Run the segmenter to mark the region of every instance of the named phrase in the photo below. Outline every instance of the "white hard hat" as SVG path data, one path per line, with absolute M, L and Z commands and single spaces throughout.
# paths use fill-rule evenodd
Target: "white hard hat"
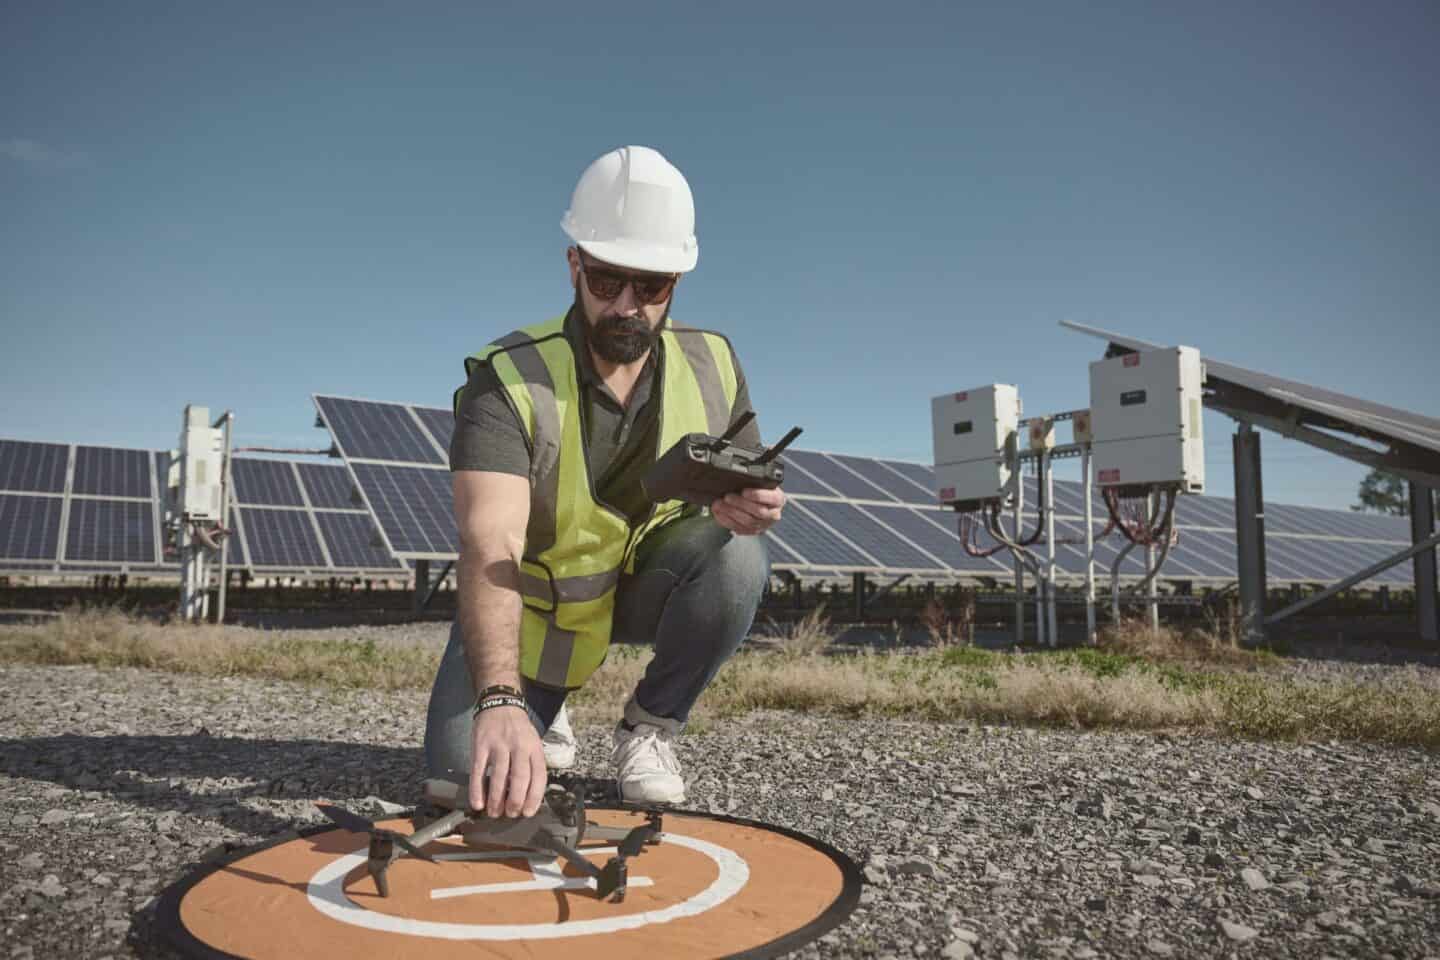
M 567 235 L 585 252 L 609 264 L 660 273 L 683 273 L 694 269 L 698 258 L 698 243 L 694 234 L 694 208 L 692 192 L 683 175 L 656 150 L 641 146 L 626 146 L 600 156 L 582 174 L 561 224 Z

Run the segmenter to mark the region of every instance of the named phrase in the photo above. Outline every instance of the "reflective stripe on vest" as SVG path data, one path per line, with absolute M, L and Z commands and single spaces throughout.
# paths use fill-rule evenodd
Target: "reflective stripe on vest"
M 490 362 L 521 422 L 531 447 L 531 502 L 520 579 L 524 605 L 520 641 L 520 670 L 525 677 L 547 687 L 573 689 L 581 686 L 604 660 L 609 643 L 616 588 L 623 570 L 633 569 L 633 547 L 650 531 L 679 515 L 685 504 L 676 500 L 657 505 L 646 519 L 632 528 L 627 518 L 596 501 L 585 453 L 576 365 L 562 317 L 509 334 L 466 361 L 467 374 L 477 362 Z M 728 343 L 720 334 L 674 326 L 672 321 L 661 335 L 659 442 L 654 459 L 689 432 L 721 434 L 728 426 L 737 388 L 737 377 Z

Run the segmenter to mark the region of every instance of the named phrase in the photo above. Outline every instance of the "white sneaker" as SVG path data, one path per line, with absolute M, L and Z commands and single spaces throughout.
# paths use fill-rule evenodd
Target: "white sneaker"
M 565 706 L 563 705 L 541 741 L 547 768 L 551 770 L 567 770 L 575 765 L 577 742 L 570 724 Z
M 684 801 L 684 785 L 679 764 L 673 752 L 673 737 L 660 727 L 645 723 L 636 724 L 634 730 L 626 730 L 622 722 L 616 726 L 613 736 L 614 746 L 612 757 L 621 798 L 624 802 L 641 803 L 675 803 Z

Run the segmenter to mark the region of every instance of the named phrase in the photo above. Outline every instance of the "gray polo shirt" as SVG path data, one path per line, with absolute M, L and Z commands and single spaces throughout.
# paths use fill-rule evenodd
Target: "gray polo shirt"
M 576 359 L 577 380 L 581 394 L 581 420 L 592 487 L 598 499 L 638 523 L 647 513 L 651 504 L 643 492 L 641 477 L 658 456 L 660 398 L 651 396 L 661 361 L 660 352 L 652 349 L 624 407 L 597 373 L 579 325 L 582 321 L 572 309 L 565 319 L 564 330 Z M 487 364 L 477 365 L 461 394 L 450 449 L 450 469 L 489 471 L 528 476 L 530 466 L 529 440 L 493 369 Z M 731 413 L 731 423 L 751 407 L 745 376 L 732 350 L 732 359 L 737 377 L 737 390 Z M 757 418 L 745 426 L 734 440 L 743 447 L 760 448 L 761 440 Z

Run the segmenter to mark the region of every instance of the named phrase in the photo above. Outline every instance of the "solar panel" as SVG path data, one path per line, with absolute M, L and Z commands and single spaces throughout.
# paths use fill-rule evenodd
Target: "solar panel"
M 1012 560 L 1005 551 L 985 560 L 966 555 L 954 531 L 955 514 L 936 508 L 934 469 L 925 464 L 792 449 L 786 452 L 786 490 L 792 505 L 768 538 L 773 562 L 808 576 L 849 568 L 940 571 L 1003 576 L 1011 572 Z M 454 420 L 447 409 L 321 397 L 315 398 L 381 531 L 398 556 L 453 559 L 457 548 L 449 473 L 441 468 Z M 1391 552 L 1409 541 L 1408 529 L 1390 519 L 1279 505 L 1269 534 L 1278 545 L 1272 565 L 1276 579 L 1335 579 L 1377 551 Z M 1173 579 L 1232 580 L 1235 560 L 1233 502 L 1223 497 L 1181 496 L 1175 517 L 1182 534 L 1161 575 Z M 1056 544 L 1056 565 L 1070 577 L 1083 576 L 1083 484 L 1057 478 L 1054 484 L 1058 539 L 1078 542 Z M 348 508 L 351 490 L 306 466 L 303 483 L 316 507 Z M 1114 536 L 1097 544 L 1097 574 L 1103 578 L 1124 539 Z M 1032 531 L 1038 499 L 1035 477 L 1026 477 L 1027 534 Z M 1129 578 L 1144 572 L 1144 550 L 1130 551 L 1123 572 Z M 1097 533 L 1106 523 L 1106 509 L 1097 489 L 1092 503 Z M 1345 543 L 1317 559 L 1306 559 L 1316 543 Z M 1302 536 L 1311 543 L 1299 546 L 1283 540 Z M 977 534 L 982 547 L 993 545 L 987 533 Z
M 813 506 L 815 502 L 793 501 L 782 513 L 781 519 L 772 529 L 778 538 L 800 555 L 811 565 L 859 567 L 875 567 L 877 563 L 821 525 L 814 517 L 805 510 L 806 505 Z
M 819 453 L 791 448 L 785 455 L 786 463 L 796 463 L 806 471 L 847 498 L 887 501 L 896 499 L 876 486 L 848 471 L 843 467 Z
M 1340 579 L 1353 571 L 1334 559 L 1333 554 L 1308 542 L 1280 536 L 1267 536 L 1265 540 L 1265 557 L 1268 574 L 1273 577 L 1278 573 L 1280 579 L 1304 580 L 1318 582 Z
M 1233 531 L 1235 527 L 1233 508 L 1233 502 L 1213 497 L 1192 495 L 1177 497 L 1175 521 L 1182 526 L 1199 526 Z M 1099 510 L 1105 510 L 1102 503 Z
M 899 499 L 905 502 L 926 505 L 933 505 L 937 503 L 937 493 L 932 487 L 934 476 L 933 470 L 921 465 L 889 460 L 877 460 L 876 463 L 893 473 L 897 473 L 905 479 L 906 483 L 897 488 L 907 494 Z
M 151 498 L 152 494 L 150 452 L 143 450 L 82 446 L 77 446 L 72 494 L 111 497 Z
M 1223 532 L 1185 528 L 1180 530 L 1179 540 L 1174 549 L 1180 551 L 1188 565 L 1207 577 L 1229 580 L 1234 578 L 1236 551 L 1233 532 Z
M 8 560 L 55 560 L 58 548 L 63 499 L 59 497 L 0 494 L 0 558 Z
M 444 460 L 405 406 L 322 396 L 316 396 L 316 403 L 347 458 L 430 464 L 442 464 Z
M 948 566 L 958 571 L 982 573 L 993 575 L 1005 569 L 1001 564 L 990 559 L 970 556 L 965 550 L 958 536 L 958 515 L 952 511 L 929 507 L 912 508 L 903 506 L 871 505 L 864 508 L 865 512 L 875 517 L 921 548 L 943 560 Z
M 251 565 L 258 567 L 277 567 L 296 568 L 327 567 L 326 561 L 307 512 L 303 510 L 292 510 L 245 506 L 243 510 L 246 537 Z
M 785 467 L 783 487 L 788 496 L 800 495 L 805 496 L 839 496 L 837 492 L 823 485 L 809 474 L 800 466 L 792 461 L 787 453 L 783 458 Z
M 937 487 L 933 468 L 927 465 L 902 461 L 884 461 L 888 467 L 901 473 L 930 493 L 929 499 L 921 502 L 933 503 L 938 502 Z
M 1063 481 L 1056 479 L 1052 485 L 1055 509 L 1058 515 L 1082 517 L 1084 512 L 1083 490 L 1082 483 L 1075 481 Z
M 19 492 L 41 492 L 60 493 L 64 490 L 69 448 L 65 445 L 24 441 L 0 440 L 0 490 Z
M 777 565 L 802 565 L 803 561 L 800 557 L 789 550 L 768 532 L 762 535 L 767 548 L 772 566 Z
M 397 562 L 383 545 L 372 519 L 368 513 L 353 513 L 317 511 L 315 516 L 335 567 L 373 569 L 398 567 Z
M 449 450 L 454 430 L 454 415 L 449 409 L 426 407 L 415 407 L 415 413 L 443 450 Z
M 305 490 L 312 506 L 317 509 L 352 509 L 363 506 L 363 501 L 356 490 L 347 470 L 341 464 L 301 463 L 297 464 Z
M 354 462 L 352 467 L 374 515 L 396 555 L 417 557 L 432 556 L 446 558 L 458 552 L 458 534 L 454 518 L 452 484 L 450 471 Z
M 70 561 L 133 563 L 157 563 L 153 503 L 134 500 L 74 499 L 70 501 L 64 559 Z
M 805 506 L 820 518 L 886 567 L 906 569 L 937 569 L 943 567 L 943 562 L 929 556 L 900 538 L 894 531 L 851 504 L 832 501 L 812 501 Z
M 913 503 L 928 503 L 933 502 L 925 490 L 919 488 L 909 480 L 887 469 L 877 461 L 859 457 L 839 454 L 828 454 L 830 458 L 858 474 L 897 501 Z M 875 495 L 871 494 L 870 499 L 875 499 Z
M 235 503 L 250 505 L 303 506 L 304 502 L 290 462 L 236 457 L 231 459 L 231 473 L 234 483 Z

